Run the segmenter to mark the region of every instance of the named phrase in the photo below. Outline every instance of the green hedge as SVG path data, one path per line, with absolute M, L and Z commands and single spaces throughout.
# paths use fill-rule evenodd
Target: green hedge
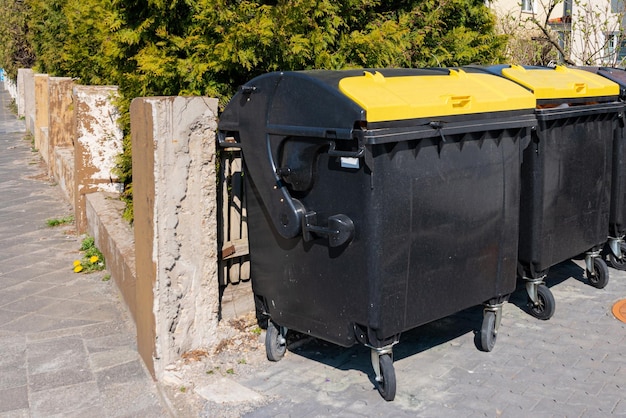
M 481 0 L 415 0 L 411 1 L 345 0 L 289 0 L 267 1 L 241 0 L 129 0 L 1 0 L 3 4 L 0 26 L 0 65 L 14 78 L 17 68 L 34 65 L 36 71 L 56 76 L 74 76 L 84 84 L 111 84 L 120 86 L 121 98 L 119 104 L 124 132 L 129 133 L 128 107 L 133 97 L 159 95 L 205 95 L 219 98 L 221 105 L 225 104 L 238 86 L 253 77 L 269 71 L 325 68 L 453 66 L 474 63 L 487 64 L 501 62 L 506 39 L 495 34 L 495 18 Z M 130 139 L 126 138 L 124 152 L 119 159 L 118 173 L 127 186 L 127 199 L 132 200 L 132 184 Z

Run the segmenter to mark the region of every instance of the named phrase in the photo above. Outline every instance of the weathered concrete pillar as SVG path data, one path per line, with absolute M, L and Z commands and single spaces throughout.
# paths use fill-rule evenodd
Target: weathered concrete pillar
M 34 74 L 31 69 L 25 69 L 23 73 L 24 103 L 24 115 L 26 128 L 27 132 L 34 134 L 35 115 L 35 91 Z
M 18 117 L 25 117 L 25 78 L 28 73 L 32 73 L 31 69 L 18 69 L 17 80 L 17 95 L 16 102 L 18 110 Z
M 56 147 L 73 147 L 74 118 L 73 103 L 73 89 L 74 83 L 71 77 L 50 77 L 48 80 L 48 95 L 49 99 L 48 118 L 48 142 L 49 146 L 48 153 L 49 164 L 48 162 L 49 175 L 53 177 L 57 177 Z
M 35 120 L 33 133 L 34 137 L 35 148 L 38 149 L 47 166 L 50 166 L 48 134 L 49 99 L 48 82 L 49 78 L 47 74 L 34 74 L 35 100 Z
M 55 165 L 54 170 L 54 177 L 61 189 L 72 206 L 74 210 L 76 214 L 76 209 L 75 205 L 76 201 L 75 194 L 76 190 L 74 161 L 74 151 L 72 147 L 56 147 L 54 150 L 54 161 Z
M 219 289 L 217 274 L 217 219 L 215 138 L 217 107 L 218 100 L 199 97 L 136 98 L 131 105 L 131 131 L 133 151 L 133 188 L 135 220 L 134 224 L 137 278 L 137 299 L 136 308 L 139 351 L 148 367 L 157 379 L 162 377 L 165 366 L 179 359 L 181 354 L 192 349 L 215 344 L 218 319 Z
M 75 125 L 74 159 L 75 181 L 74 207 L 75 211 L 76 229 L 79 234 L 86 232 L 87 225 L 85 207 L 86 209 L 85 195 L 96 191 L 113 192 L 121 192 L 121 187 L 112 172 L 115 166 L 116 157 L 122 152 L 122 144 L 123 134 L 121 129 L 118 125 L 118 110 L 111 102 L 119 89 L 114 86 L 74 86 L 73 93 Z

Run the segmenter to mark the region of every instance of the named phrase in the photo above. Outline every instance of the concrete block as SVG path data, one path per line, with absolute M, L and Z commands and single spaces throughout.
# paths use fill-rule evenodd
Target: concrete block
M 116 158 L 122 151 L 122 145 L 123 133 L 118 124 L 119 112 L 112 102 L 117 93 L 118 88 L 114 86 L 74 86 L 73 91 L 75 126 L 74 144 L 75 192 L 75 215 L 77 232 L 82 233 L 86 231 L 85 196 L 90 193 L 98 191 L 111 192 L 121 192 L 122 185 L 117 182 L 113 173 Z
M 86 195 L 86 214 L 89 234 L 93 236 L 97 247 L 105 257 L 106 267 L 120 292 L 132 317 L 136 322 L 136 284 L 134 238 L 133 230 L 127 222 L 122 219 L 122 213 L 125 207 L 125 203 L 119 200 L 119 196 L 115 194 L 102 192 L 97 192 Z
M 18 112 L 18 117 L 25 117 L 25 80 L 24 82 L 25 77 L 28 72 L 32 73 L 32 69 L 18 69 L 17 79 L 16 84 L 17 96 L 16 101 Z
M 56 163 L 54 160 L 56 147 L 69 147 L 73 146 L 74 121 L 73 90 L 74 83 L 72 79 L 68 77 L 50 77 L 48 80 L 48 98 L 49 102 L 48 107 L 48 160 L 49 176 L 55 177 L 55 171 Z
M 23 115 L 25 119 L 26 128 L 27 132 L 34 133 L 35 115 L 35 87 L 34 74 L 32 69 L 23 69 Z
M 131 105 L 131 131 L 133 151 L 135 230 L 137 276 L 137 319 L 139 351 L 151 372 L 160 379 L 165 366 L 177 360 L 187 350 L 215 345 L 219 303 L 219 289 L 217 277 L 217 218 L 215 140 L 217 100 L 199 97 L 136 98 Z
M 47 74 L 34 74 L 35 100 L 34 126 L 33 131 L 35 147 L 39 152 L 46 164 L 49 165 L 49 160 L 47 135 L 45 139 L 43 130 L 45 130 L 47 134 L 48 123 L 49 95 L 48 80 L 49 78 Z
M 54 178 L 64 193 L 68 201 L 73 207 L 75 212 L 75 192 L 76 188 L 75 184 L 74 157 L 74 151 L 73 147 L 56 147 L 54 150 L 54 158 L 55 170 Z

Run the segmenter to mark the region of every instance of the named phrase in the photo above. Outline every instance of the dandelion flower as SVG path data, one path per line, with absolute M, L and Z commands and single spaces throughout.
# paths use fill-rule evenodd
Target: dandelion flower
M 79 265 L 75 266 L 74 271 L 76 273 L 78 273 L 82 271 L 83 269 L 82 265 L 78 264 Z
M 89 262 L 93 264 L 94 263 L 96 263 L 99 259 L 99 257 L 95 255 L 90 257 Z
M 76 260 L 73 262 L 73 266 L 76 267 L 80 265 L 81 264 L 80 260 Z

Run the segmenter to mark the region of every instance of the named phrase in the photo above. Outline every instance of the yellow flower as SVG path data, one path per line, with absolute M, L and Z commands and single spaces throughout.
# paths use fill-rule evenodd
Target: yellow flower
M 81 264 L 80 260 L 76 260 L 73 262 L 73 266 L 76 267 L 80 265 Z
M 82 271 L 83 269 L 82 265 L 78 264 L 79 265 L 75 266 L 74 271 L 76 273 L 78 273 Z
M 95 255 L 90 257 L 89 262 L 92 263 L 92 264 L 97 262 L 98 260 L 99 262 L 99 257 Z

